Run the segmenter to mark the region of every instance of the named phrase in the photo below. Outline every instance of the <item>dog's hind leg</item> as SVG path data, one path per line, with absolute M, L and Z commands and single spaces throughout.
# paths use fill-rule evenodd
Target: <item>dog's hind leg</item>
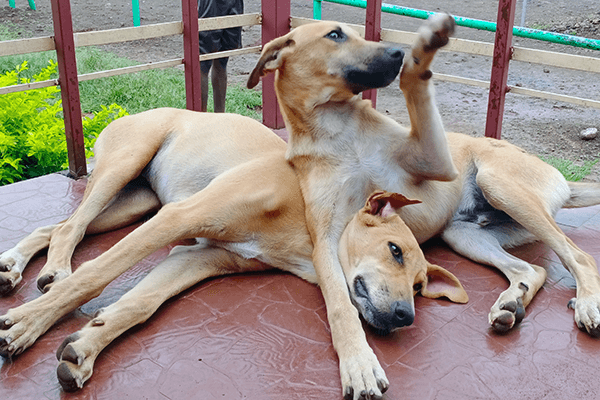
M 433 83 L 431 81 L 432 73 L 429 68 L 438 49 L 445 45 L 454 31 L 455 22 L 451 16 L 446 14 L 438 14 L 430 18 L 419 30 L 419 35 L 415 43 L 412 47 L 411 56 L 406 58 L 400 77 L 400 87 L 404 95 L 408 112 L 410 117 L 411 127 L 409 141 L 404 143 L 399 157 L 402 167 L 413 175 L 422 179 L 430 179 L 446 181 L 452 181 L 458 174 L 448 148 L 447 140 L 441 117 L 435 103 Z
M 91 222 L 101 213 L 106 206 L 128 183 L 137 178 L 156 153 L 168 133 L 157 129 L 157 123 L 152 120 L 146 121 L 144 113 L 138 115 L 125 117 L 112 122 L 99 136 L 94 148 L 97 154 L 96 166 L 89 179 L 82 202 L 72 216 L 52 232 L 49 246 L 47 262 L 38 275 L 37 281 L 38 287 L 42 292 L 46 292 L 54 283 L 65 278 L 71 274 L 71 257 L 76 246 L 82 239 Z M 123 132 L 128 132 L 125 139 Z
M 523 175 L 516 170 L 510 171 L 502 167 L 480 169 L 476 179 L 478 185 L 482 190 L 485 197 L 492 207 L 503 211 L 522 226 L 534 236 L 546 244 L 557 254 L 564 266 L 568 269 L 575 279 L 577 287 L 577 295 L 576 302 L 570 303 L 575 311 L 574 319 L 578 327 L 586 330 L 591 336 L 600 336 L 600 275 L 594 258 L 577 247 L 574 242 L 563 233 L 552 217 L 553 207 L 549 204 L 549 200 L 560 190 L 560 183 L 548 176 L 541 176 L 536 185 L 536 189 L 530 188 L 529 182 L 519 179 Z M 544 181 L 551 184 L 543 190 Z M 519 192 L 519 196 L 514 195 Z
M 455 221 L 443 232 L 442 239 L 456 252 L 474 261 L 495 267 L 504 273 L 510 283 L 509 288 L 502 293 L 492 307 L 489 316 L 489 321 L 493 329 L 498 332 L 505 332 L 521 321 L 525 315 L 525 309 L 546 280 L 546 271 L 541 267 L 526 262 L 506 252 L 503 248 L 492 230 L 480 226 L 477 222 Z
M 65 391 L 73 391 L 79 389 L 92 376 L 94 363 L 99 353 L 115 339 L 132 327 L 147 321 L 165 301 L 201 281 L 209 277 L 238 272 L 262 270 L 269 267 L 255 260 L 243 258 L 220 248 L 196 246 L 177 246 L 166 259 L 157 266 L 141 281 L 118 301 L 102 310 L 80 330 L 67 337 L 57 351 L 57 357 L 60 362 L 57 371 L 58 378 Z

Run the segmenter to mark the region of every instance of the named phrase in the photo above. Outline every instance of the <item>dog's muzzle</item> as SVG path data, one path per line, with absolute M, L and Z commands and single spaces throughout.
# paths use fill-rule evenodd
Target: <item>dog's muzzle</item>
M 403 62 L 404 52 L 401 48 L 388 47 L 384 47 L 380 54 L 372 58 L 365 68 L 360 66 L 351 65 L 344 67 L 344 75 L 345 79 L 353 93 L 357 94 L 365 90 L 384 87 L 392 83 L 400 71 Z
M 389 334 L 392 330 L 402 327 L 411 325 L 414 321 L 415 316 L 413 308 L 411 304 L 405 301 L 394 301 L 390 306 L 389 311 L 383 312 L 378 309 L 372 302 L 363 278 L 359 276 L 354 279 L 354 297 L 352 300 L 367 323 L 377 330 L 379 334 L 385 335 Z

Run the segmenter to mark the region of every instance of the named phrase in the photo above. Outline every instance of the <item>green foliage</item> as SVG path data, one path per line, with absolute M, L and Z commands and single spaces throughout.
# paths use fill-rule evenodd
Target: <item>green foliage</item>
M 0 185 L 10 183 L 67 168 L 66 151 L 60 94 L 56 86 L 29 91 L 0 95 Z M 84 114 L 94 114 L 94 118 L 84 118 L 83 122 L 86 156 L 90 157 L 93 144 L 98 133 L 112 120 L 127 114 L 126 109 L 132 114 L 159 107 L 186 108 L 184 71 L 174 68 L 161 70 L 153 70 L 80 82 L 81 107 Z M 0 87 L 56 78 L 56 52 L 40 52 L 23 55 L 0 56 Z M 133 61 L 93 47 L 76 48 L 78 72 L 82 74 L 137 65 Z M 241 85 L 231 85 L 228 89 L 226 101 L 226 111 L 260 119 L 261 95 L 259 91 L 247 89 Z M 0 40 L 10 40 L 30 36 L 27 32 L 15 33 L 17 28 L 8 24 L 0 27 Z M 209 93 L 208 111 L 212 111 L 212 93 Z
M 56 86 L 39 89 L 0 95 L 0 185 L 7 184 L 68 168 L 67 151 L 61 101 L 58 97 L 59 90 Z M 110 107 L 101 106 L 101 111 L 94 113 L 93 118 L 83 117 L 83 130 L 86 153 L 88 157 L 93 155 L 91 150 L 98 135 L 110 121 L 127 114 L 125 110 L 113 103 Z M 56 76 L 57 63 L 50 59 L 47 66 L 31 78 L 25 77 L 28 66 L 27 60 L 23 62 L 13 70 L 0 75 L 0 87 L 49 80 Z
M 572 161 L 555 157 L 547 157 L 539 156 L 543 161 L 551 165 L 560 171 L 563 175 L 568 181 L 579 181 L 589 174 L 594 166 L 600 161 L 600 159 L 593 161 L 585 161 L 582 165 L 578 165 L 573 162 Z

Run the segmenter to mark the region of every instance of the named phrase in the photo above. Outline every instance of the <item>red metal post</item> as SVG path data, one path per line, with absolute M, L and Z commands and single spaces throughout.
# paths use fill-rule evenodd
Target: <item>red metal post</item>
M 497 22 L 492 70 L 491 76 L 485 136 L 500 139 L 501 135 L 502 123 L 505 101 L 505 96 L 508 90 L 507 82 L 508 76 L 509 63 L 512 56 L 512 32 L 514 24 L 516 0 L 499 0 L 499 4 Z
M 199 56 L 198 17 L 197 0 L 182 0 L 183 43 L 184 47 L 184 60 L 185 76 L 186 98 L 186 108 L 190 110 L 201 111 L 201 77 Z
M 290 17 L 291 13 L 290 0 L 261 0 L 262 10 L 262 42 L 263 46 L 270 41 L 287 33 L 290 31 Z M 285 126 L 284 121 L 277 102 L 274 85 L 274 74 L 269 74 L 262 79 L 263 103 L 263 124 L 272 129 L 279 129 Z
M 54 37 L 57 56 L 58 68 L 65 127 L 69 165 L 69 174 L 75 177 L 79 177 L 87 174 L 82 122 L 82 116 L 78 83 L 76 59 L 70 4 L 70 0 L 52 0 L 51 4 L 55 37 Z
M 365 30 L 365 37 L 367 40 L 379 42 L 381 37 L 381 14 L 382 0 L 367 0 Z M 363 92 L 363 99 L 370 99 L 374 108 L 376 105 L 377 89 L 371 89 Z

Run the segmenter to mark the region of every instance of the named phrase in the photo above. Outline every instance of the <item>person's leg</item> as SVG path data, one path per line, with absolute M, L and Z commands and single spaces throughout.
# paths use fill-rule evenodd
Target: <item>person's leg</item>
M 227 87 L 227 64 L 228 58 L 222 58 L 214 61 L 211 74 L 211 81 L 213 90 L 214 112 L 218 112 L 222 113 L 225 112 L 225 103 Z
M 207 61 L 202 61 L 201 64 L 201 111 L 206 112 L 207 110 L 208 95 L 209 89 L 208 85 L 209 77 L 209 73 L 212 63 L 212 59 Z M 217 64 L 219 63 L 214 63 Z

